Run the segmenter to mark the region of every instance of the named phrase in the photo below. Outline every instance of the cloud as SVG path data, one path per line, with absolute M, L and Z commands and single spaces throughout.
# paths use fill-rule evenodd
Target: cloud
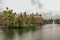
M 42 8 L 43 5 L 42 4 L 39 0 L 31 0 L 31 4 L 33 5 L 37 4 L 38 6 L 38 8 Z
M 2 9 L 2 0 L 0 0 L 0 12 Z

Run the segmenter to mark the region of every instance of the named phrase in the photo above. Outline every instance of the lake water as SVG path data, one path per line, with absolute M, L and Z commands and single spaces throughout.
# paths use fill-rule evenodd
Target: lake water
M 6 29 L 0 30 L 0 40 L 60 40 L 60 25 L 58 24 L 53 24 L 55 25 L 51 24 L 47 24 L 43 26 L 41 27 L 43 28 L 38 28 L 36 29 L 32 28 L 32 29 L 27 28 L 21 29 L 23 28 L 11 29 Z

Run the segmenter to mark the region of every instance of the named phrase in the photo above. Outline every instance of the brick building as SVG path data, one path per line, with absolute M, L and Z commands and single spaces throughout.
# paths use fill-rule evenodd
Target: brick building
M 4 13 L 0 12 L 0 26 L 3 26 L 3 14 Z
M 33 13 L 29 16 L 34 16 L 35 20 L 37 25 L 42 25 L 44 22 L 41 14 L 39 15 L 38 13 L 34 14 Z

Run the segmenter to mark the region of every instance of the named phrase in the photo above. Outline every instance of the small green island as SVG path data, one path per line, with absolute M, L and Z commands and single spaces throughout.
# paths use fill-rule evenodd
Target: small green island
M 0 28 L 19 28 L 23 27 L 24 28 L 29 27 L 27 28 L 35 27 L 35 29 L 38 25 L 40 27 L 45 24 L 52 24 L 53 23 L 53 19 L 52 18 L 50 19 L 44 19 L 40 13 L 39 15 L 37 11 L 35 15 L 32 11 L 32 14 L 30 14 L 25 12 L 21 13 L 23 12 L 19 13 L 17 13 L 7 7 L 5 8 L 7 9 L 2 12 L 0 12 L 0 25 L 1 27 Z M 54 22 L 58 24 L 59 24 L 59 19 L 55 19 Z

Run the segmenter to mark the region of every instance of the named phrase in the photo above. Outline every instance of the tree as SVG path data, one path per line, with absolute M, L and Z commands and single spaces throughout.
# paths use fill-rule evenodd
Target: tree
M 35 19 L 32 15 L 30 22 L 31 25 L 29 26 L 35 26 L 35 22 L 36 24 Z
M 18 27 L 21 27 L 23 17 L 22 16 L 22 12 L 21 15 L 18 16 L 17 21 Z
M 3 11 L 3 17 L 4 23 L 8 25 L 9 26 L 13 26 L 15 18 L 15 14 L 17 14 L 12 11 L 14 10 L 9 10 L 7 7 L 6 10 Z

